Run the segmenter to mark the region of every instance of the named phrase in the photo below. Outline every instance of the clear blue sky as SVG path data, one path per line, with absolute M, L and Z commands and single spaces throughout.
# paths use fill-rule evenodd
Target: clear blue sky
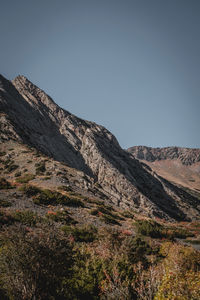
M 135 145 L 144 145 L 156 147 L 171 146 L 200 147 L 200 0 L 73 0 L 6 0 L 1 2 L 0 17 L 0 73 L 11 80 L 19 74 L 23 74 L 53 97 L 54 101 L 64 108 L 82 118 L 93 121 L 106 127 L 115 135 L 123 148 Z

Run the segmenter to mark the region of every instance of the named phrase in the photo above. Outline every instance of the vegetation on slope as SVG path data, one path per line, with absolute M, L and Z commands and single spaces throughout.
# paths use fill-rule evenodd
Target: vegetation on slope
M 152 227 L 146 224 L 153 224 L 151 220 L 139 220 L 132 224 L 133 228 L 140 225 L 140 230 L 135 234 L 122 227 L 97 227 L 93 225 L 84 225 L 76 224 L 68 218 L 70 214 L 66 211 L 56 212 L 50 211 L 42 217 L 30 211 L 8 211 L 1 208 L 0 215 L 1 232 L 0 247 L 0 293 L 1 299 L 115 299 L 150 299 L 155 300 L 172 299 L 197 300 L 200 296 L 200 252 L 195 250 L 191 247 L 184 246 L 171 239 L 171 235 L 167 236 L 168 225 L 157 223 L 154 233 Z M 180 228 L 184 228 L 188 232 L 198 235 L 200 231 L 199 223 L 179 224 Z M 177 226 L 171 226 L 170 230 L 176 232 Z
M 23 163 L 11 159 L 7 160 L 4 152 L 1 158 L 7 161 L 2 170 L 4 178 L 0 179 L 1 198 L 0 207 L 0 299 L 10 300 L 51 299 L 57 300 L 66 299 L 99 299 L 168 300 L 200 300 L 200 252 L 193 248 L 198 244 L 200 235 L 200 222 L 183 223 L 168 223 L 159 219 L 153 220 L 137 214 L 137 211 L 121 210 L 95 198 L 81 195 L 68 178 L 75 178 L 72 168 L 69 177 L 66 176 L 67 169 L 62 166 L 58 168 L 44 158 L 39 152 L 30 158 L 31 149 L 21 151 L 17 156 Z M 47 175 L 48 179 L 55 174 L 60 180 L 56 186 L 46 185 Z M 30 163 L 24 163 L 26 153 Z M 19 166 L 16 170 L 13 165 Z M 176 239 L 181 238 L 181 243 Z

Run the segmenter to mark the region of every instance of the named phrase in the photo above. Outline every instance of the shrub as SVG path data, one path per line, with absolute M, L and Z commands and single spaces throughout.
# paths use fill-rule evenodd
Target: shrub
M 123 211 L 121 214 L 123 217 L 133 219 L 134 218 L 134 214 L 128 211 Z
M 87 225 L 89 226 L 84 226 L 72 227 L 74 228 L 67 226 L 63 226 L 62 229 L 66 234 L 71 234 L 76 242 L 84 242 L 88 243 L 89 242 L 93 242 L 97 237 L 97 231 L 96 227 L 95 227 L 91 225 Z
M 10 202 L 4 199 L 0 199 L 0 207 L 8 207 L 12 205 Z
M 50 176 L 46 176 L 42 179 L 45 180 L 50 180 L 52 178 Z
M 177 228 L 179 229 L 175 229 L 172 234 L 172 238 L 179 238 L 184 239 L 188 237 L 192 237 L 195 235 L 192 233 L 187 229 L 181 228 Z
M 152 220 L 151 221 L 147 220 L 137 220 L 134 224 L 137 230 L 138 234 L 144 235 L 145 236 L 149 236 L 153 238 L 159 238 L 163 237 L 163 227 L 159 224 L 156 222 Z
M 46 170 L 45 163 L 44 161 L 40 162 L 35 164 L 36 170 L 36 175 L 43 175 Z
M 11 164 L 7 166 L 7 170 L 8 172 L 12 172 L 18 168 L 20 166 L 13 164 Z
M 35 204 L 42 205 L 65 205 L 75 207 L 84 207 L 84 205 L 82 201 L 77 198 L 70 198 L 67 196 L 61 194 L 61 193 L 53 191 L 47 190 L 41 190 L 41 192 L 35 196 L 33 200 Z
M 16 172 L 14 176 L 16 177 L 20 177 L 21 176 L 21 172 L 19 171 L 17 172 Z
M 121 224 L 116 220 L 115 216 L 111 215 L 104 214 L 104 215 L 101 216 L 101 217 L 105 223 L 114 225 L 118 225 L 121 226 Z
M 4 178 L 0 178 L 0 190 L 3 189 L 9 189 L 13 188 L 11 184 Z
M 119 220 L 123 220 L 125 219 L 121 217 L 116 214 L 111 212 L 112 208 L 112 207 L 104 205 L 99 205 L 98 208 L 91 210 L 90 214 L 100 216 L 105 223 L 109 224 L 118 225 L 122 225 L 117 221 Z
M 26 184 L 22 186 L 18 189 L 21 191 L 25 192 L 26 195 L 30 197 L 30 196 L 34 196 L 40 193 L 41 193 L 42 190 L 39 188 L 35 186 L 30 185 L 26 185 Z
M 173 299 L 188 300 L 195 300 L 200 299 L 200 255 L 199 251 L 196 251 L 190 247 L 185 247 L 181 245 L 174 244 L 164 243 L 161 248 L 161 252 L 165 254 L 166 258 L 164 260 L 162 264 L 162 275 L 161 282 L 158 288 L 158 291 L 155 296 L 154 300 L 160 300 L 164 299 L 169 300 Z
M 73 192 L 73 189 L 69 186 L 60 186 L 59 185 L 58 190 L 69 192 Z
M 151 253 L 152 251 L 152 250 L 148 243 L 144 240 L 139 237 L 136 236 L 135 238 L 131 238 L 127 239 L 127 247 L 128 251 L 127 252 L 130 263 L 134 263 L 134 264 L 140 261 L 144 263 L 146 263 L 147 262 L 146 257 L 146 255 Z
M 0 227 L 3 225 L 9 225 L 13 224 L 15 220 L 14 219 L 11 215 L 11 214 L 3 210 L 0 210 Z
M 2 156 L 6 155 L 6 152 L 4 151 L 2 152 L 0 152 L 0 156 Z
M 3 163 L 5 166 L 6 169 L 9 165 L 14 164 L 14 161 L 8 158 L 8 160 L 7 158 L 4 162 L 3 160 Z
M 74 198 L 76 197 L 72 198 L 66 197 L 64 201 L 61 201 L 63 202 L 59 204 L 61 204 L 73 207 L 85 207 L 84 203 L 78 198 Z
M 66 210 L 62 211 L 58 211 L 56 212 L 52 211 L 48 211 L 47 215 L 45 216 L 49 219 L 55 222 L 59 222 L 65 224 L 75 224 L 77 223 L 69 214 Z
M 31 226 L 35 226 L 38 221 L 39 223 L 40 218 L 38 217 L 36 213 L 33 212 L 28 210 L 23 210 L 25 211 L 17 211 L 12 214 L 12 216 L 14 219 L 16 221 L 24 225 Z
M 47 176 L 51 176 L 52 174 L 52 172 L 48 171 L 46 173 Z
M 15 180 L 19 183 L 27 183 L 35 178 L 35 175 L 31 174 L 27 174 L 25 175 L 20 177 Z
M 65 282 L 65 291 L 66 293 L 64 298 L 69 300 L 74 299 L 90 300 L 105 299 L 112 299 L 110 298 L 103 298 L 99 295 L 102 295 L 102 290 L 100 289 L 101 283 L 105 278 L 104 267 L 102 259 L 90 253 L 84 249 L 84 244 L 78 247 L 81 249 L 75 252 L 74 259 L 75 263 L 74 263 L 72 271 L 73 271 L 71 278 Z
M 196 245 L 200 245 L 200 240 L 191 240 L 187 239 L 186 241 L 185 239 L 185 242 L 193 245 L 193 244 Z

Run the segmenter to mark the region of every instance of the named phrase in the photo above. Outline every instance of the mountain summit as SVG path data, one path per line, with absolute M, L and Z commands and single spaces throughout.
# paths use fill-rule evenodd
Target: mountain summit
M 79 118 L 67 111 L 61 108 L 43 91 L 32 83 L 25 76 L 18 76 L 12 82 L 0 76 L 0 107 L 1 113 L 0 118 L 1 132 L 0 137 L 2 143 L 11 139 L 31 146 L 57 161 L 62 162 L 73 168 L 78 172 L 83 172 L 101 194 L 109 200 L 111 204 L 115 205 L 122 208 L 131 208 L 138 212 L 151 216 L 156 216 L 171 220 L 189 220 L 200 216 L 200 211 L 199 200 L 184 190 L 159 176 L 147 165 L 140 162 L 128 152 L 122 149 L 114 136 L 105 128 L 92 122 L 86 121 Z

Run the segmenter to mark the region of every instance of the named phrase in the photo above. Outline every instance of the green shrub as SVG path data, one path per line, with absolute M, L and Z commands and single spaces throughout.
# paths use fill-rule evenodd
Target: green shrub
M 66 197 L 64 201 L 61 203 L 60 204 L 66 205 L 72 207 L 85 207 L 84 203 L 78 198 L 74 198 L 76 197 L 72 198 Z
M 58 190 L 69 192 L 73 192 L 73 189 L 69 186 L 60 186 L 59 185 Z
M 0 178 L 0 190 L 3 189 L 12 189 L 13 188 L 11 184 L 4 178 Z
M 21 172 L 19 171 L 20 172 L 16 172 L 14 176 L 16 177 L 20 177 L 21 176 Z
M 13 205 L 8 201 L 4 199 L 0 199 L 0 207 L 9 207 Z
M 0 152 L 0 156 L 2 156 L 6 155 L 6 152 L 4 151 L 2 152 Z
M 52 172 L 48 171 L 46 173 L 47 177 L 48 176 L 52 175 Z
M 47 176 L 42 179 L 44 180 L 50 180 L 52 178 L 49 176 Z
M 25 192 L 26 195 L 30 197 L 30 196 L 34 196 L 40 193 L 41 193 L 42 190 L 39 188 L 35 186 L 24 184 L 26 185 L 24 185 L 20 187 L 19 186 L 19 190 Z
M 8 172 L 12 172 L 18 168 L 20 166 L 13 164 L 11 164 L 7 166 L 7 170 Z
M 81 249 L 75 252 L 74 259 L 74 264 L 72 270 L 72 274 L 71 278 L 65 281 L 65 296 L 63 299 L 69 300 L 73 299 L 87 300 L 108 299 L 112 299 L 110 298 L 102 297 L 102 291 L 99 287 L 105 278 L 105 265 L 99 257 L 93 255 Z M 111 298 L 114 299 L 121 299 L 119 298 Z
M 47 218 L 48 219 L 49 219 L 55 222 L 59 222 L 65 224 L 75 224 L 77 223 L 69 214 L 66 210 L 62 211 L 56 211 L 58 212 L 49 211 L 46 216 Z
M 97 215 L 101 217 L 105 223 L 109 224 L 118 225 L 122 225 L 117 221 L 119 220 L 123 220 L 125 219 L 121 217 L 115 213 L 113 213 L 110 211 L 114 209 L 113 208 L 109 206 L 103 205 L 99 205 L 98 208 L 91 210 L 90 214 L 91 213 L 93 215 Z
M 112 216 L 114 215 L 112 214 L 111 210 L 106 207 L 105 208 L 102 204 L 102 206 L 97 206 L 99 207 L 91 211 L 91 214 L 94 215 L 98 215 L 99 213 L 99 212 L 103 214 L 106 214 Z
M 68 235 L 67 236 L 71 234 L 73 232 L 73 228 L 69 225 L 64 225 L 65 226 L 62 226 L 61 230 L 66 234 L 64 235 Z
M 97 237 L 97 231 L 96 227 L 95 227 L 91 225 L 86 225 L 88 226 L 82 226 L 72 227 L 74 228 L 67 226 L 63 226 L 62 229 L 66 234 L 72 233 L 71 234 L 76 242 L 84 242 L 88 243 L 89 242 L 93 242 Z
M 164 236 L 165 236 L 163 232 L 163 226 L 162 226 L 156 222 L 152 220 L 151 221 L 145 220 L 137 220 L 134 224 L 137 230 L 138 234 L 144 235 L 145 236 L 149 236 L 153 238 L 160 238 Z
M 144 263 L 147 263 L 146 256 L 152 253 L 152 250 L 148 243 L 144 240 L 139 237 L 136 236 L 135 238 L 131 238 L 127 240 L 127 247 L 128 251 L 127 252 L 130 263 L 134 263 L 134 264 L 140 261 Z
M 102 220 L 106 223 L 109 224 L 122 226 L 121 225 L 116 219 L 115 216 L 111 215 L 113 216 L 105 214 L 101 216 Z
M 134 218 L 134 214 L 128 211 L 123 211 L 121 214 L 123 217 L 133 219 Z
M 187 229 L 182 228 L 178 228 L 172 231 L 172 238 L 176 238 L 185 239 L 188 237 L 194 237 L 194 234 Z
M 5 166 L 6 169 L 9 165 L 14 164 L 14 161 L 8 158 L 8 160 L 7 158 L 4 162 L 3 160 L 3 163 Z
M 33 212 L 28 210 L 23 210 L 25 211 L 17 211 L 12 214 L 12 216 L 14 219 L 16 221 L 24 225 L 31 226 L 35 226 L 38 221 L 39 223 L 40 218 L 39 217 L 36 213 Z
M 102 201 L 92 198 L 87 198 L 87 202 L 90 203 L 100 205 L 102 205 Z
M 35 196 L 33 200 L 35 204 L 42 205 L 63 205 L 75 207 L 84 207 L 84 205 L 82 201 L 80 199 L 76 198 L 70 198 L 67 196 L 61 194 L 61 193 L 53 191 L 47 190 L 41 190 L 41 192 Z
M 35 164 L 36 170 L 36 175 L 43 175 L 46 170 L 45 163 L 44 161 L 40 162 Z
M 14 223 L 15 221 L 13 217 L 12 218 L 11 214 L 3 210 L 0 210 L 0 227 L 3 225 L 10 225 Z
M 200 240 L 192 240 L 186 239 L 185 242 L 193 245 L 193 244 L 200 245 Z
M 20 177 L 15 180 L 19 183 L 27 183 L 35 178 L 35 175 L 31 174 L 27 174 L 25 175 Z

